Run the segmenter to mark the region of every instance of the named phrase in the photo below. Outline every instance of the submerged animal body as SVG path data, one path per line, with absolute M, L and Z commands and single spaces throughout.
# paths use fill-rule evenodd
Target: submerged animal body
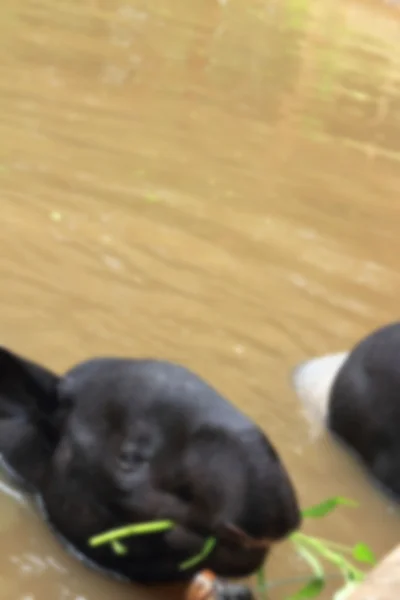
M 78 364 L 62 377 L 5 349 L 0 349 L 0 454 L 8 470 L 36 496 L 49 524 L 69 547 L 98 567 L 133 581 L 148 584 L 189 579 L 199 567 L 210 569 L 220 576 L 237 577 L 247 576 L 259 568 L 267 555 L 269 544 L 286 536 L 300 525 L 300 517 L 296 494 L 286 470 L 269 440 L 255 424 L 205 382 L 186 368 L 165 361 L 117 358 L 97 358 Z M 88 543 L 89 538 L 107 530 L 129 524 L 161 519 L 170 519 L 177 525 L 169 531 L 124 540 L 125 554 L 117 554 L 110 545 L 93 548 Z M 179 566 L 185 559 L 199 552 L 210 535 L 217 539 L 216 546 L 200 565 L 182 572 Z
M 324 425 L 359 457 L 368 472 L 383 489 L 400 502 L 400 323 L 393 323 L 374 331 L 348 352 L 323 356 L 309 361 L 296 368 L 293 375 L 295 389 L 305 407 L 318 421 Z

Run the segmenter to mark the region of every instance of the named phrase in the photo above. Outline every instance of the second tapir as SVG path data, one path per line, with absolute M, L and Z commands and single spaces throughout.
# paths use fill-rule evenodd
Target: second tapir
M 325 425 L 358 456 L 367 470 L 386 492 L 400 502 L 400 323 L 391 323 L 369 334 L 350 351 L 316 358 L 299 366 L 294 373 L 294 384 L 299 397 L 307 408 L 312 411 L 319 422 Z

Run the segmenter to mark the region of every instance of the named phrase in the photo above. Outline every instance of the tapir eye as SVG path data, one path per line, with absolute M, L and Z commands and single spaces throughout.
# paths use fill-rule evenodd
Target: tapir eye
M 183 502 L 185 502 L 189 503 L 193 501 L 194 497 L 194 492 L 192 488 L 189 483 L 185 482 L 183 482 L 178 485 L 177 486 L 174 490 L 175 495 L 179 497 Z

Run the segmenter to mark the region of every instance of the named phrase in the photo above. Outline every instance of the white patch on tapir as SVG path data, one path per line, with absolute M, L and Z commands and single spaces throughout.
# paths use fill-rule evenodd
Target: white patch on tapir
M 328 415 L 330 397 L 333 384 L 340 369 L 349 355 L 348 351 L 324 356 L 316 358 L 301 364 L 293 371 L 292 378 L 295 390 L 303 406 L 307 418 L 315 425 L 320 429 L 325 426 Z

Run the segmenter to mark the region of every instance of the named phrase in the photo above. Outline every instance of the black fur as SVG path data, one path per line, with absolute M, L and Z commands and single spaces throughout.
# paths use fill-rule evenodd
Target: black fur
M 336 377 L 331 393 L 328 418 L 329 428 L 359 455 L 368 471 L 400 502 L 400 323 L 395 323 L 377 330 L 360 342 L 352 351 Z
M 281 539 L 299 526 L 300 518 L 296 496 L 285 469 L 263 432 L 201 379 L 183 367 L 157 360 L 95 359 L 79 364 L 62 377 L 0 348 L 0 452 L 6 465 L 33 491 L 38 493 L 50 524 L 69 544 L 99 566 L 138 582 L 147 583 L 170 582 L 191 577 L 194 571 L 180 572 L 177 564 L 201 550 L 207 535 L 219 536 L 217 547 L 201 567 L 213 569 L 220 576 L 242 577 L 254 572 L 262 563 L 268 553 L 262 548 L 246 548 L 232 537 L 231 525 L 256 538 Z M 109 546 L 92 549 L 88 546 L 88 538 L 105 530 L 130 523 L 164 518 L 175 520 L 178 526 L 167 533 L 123 540 L 130 552 L 124 556 L 116 556 Z

